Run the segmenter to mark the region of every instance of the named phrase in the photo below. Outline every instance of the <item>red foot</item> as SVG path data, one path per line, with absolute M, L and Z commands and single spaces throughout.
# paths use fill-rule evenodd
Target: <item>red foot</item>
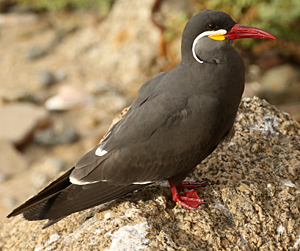
M 179 188 L 186 189 L 195 188 L 207 186 L 209 184 L 206 182 L 197 182 L 187 181 L 183 181 L 176 187 Z
M 170 185 L 173 197 L 173 200 L 182 206 L 187 208 L 191 210 L 195 210 L 198 206 L 206 202 L 203 201 L 205 200 L 200 199 L 200 198 L 195 190 L 191 190 L 180 194 L 180 193 L 177 192 L 176 186 L 174 186 L 170 178 L 169 181 L 168 179 Z M 200 184 L 202 183 L 197 183 Z

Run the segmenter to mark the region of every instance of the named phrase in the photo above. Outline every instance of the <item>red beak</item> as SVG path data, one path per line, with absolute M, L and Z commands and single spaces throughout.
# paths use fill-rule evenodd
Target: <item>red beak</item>
M 273 35 L 261 29 L 256 28 L 252 27 L 243 26 L 238 24 L 235 24 L 232 28 L 225 36 L 227 36 L 231 39 L 251 38 L 263 38 L 276 39 Z

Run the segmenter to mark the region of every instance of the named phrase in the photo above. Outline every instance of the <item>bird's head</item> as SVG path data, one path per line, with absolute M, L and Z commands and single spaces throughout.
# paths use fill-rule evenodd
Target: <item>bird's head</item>
M 234 39 L 249 38 L 263 38 L 276 39 L 273 35 L 263 30 L 257 28 L 244 26 L 235 23 L 229 15 L 220 11 L 206 10 L 201 12 L 200 12 L 190 19 L 184 30 L 182 38 L 182 60 L 194 60 L 200 63 L 210 59 L 209 56 L 213 57 L 221 52 L 221 51 L 230 47 Z

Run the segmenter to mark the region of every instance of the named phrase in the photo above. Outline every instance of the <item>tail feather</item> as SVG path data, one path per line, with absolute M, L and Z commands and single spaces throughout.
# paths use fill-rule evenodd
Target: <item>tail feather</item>
M 141 187 L 141 185 L 118 186 L 110 184 L 104 183 L 99 182 L 91 185 L 77 186 L 79 185 L 71 185 L 42 204 L 44 205 L 38 205 L 34 207 L 30 210 L 24 212 L 24 217 L 29 220 L 54 219 L 67 216 L 73 213 L 93 207 L 118 198 Z M 70 192 L 74 195 L 69 196 Z
M 73 213 L 93 207 L 118 198 L 143 186 L 144 185 L 139 185 L 131 184 L 133 185 L 120 186 L 104 182 L 100 182 L 87 185 L 75 185 L 69 182 L 69 176 L 73 169 L 72 168 L 48 186 L 35 196 L 27 201 L 22 205 L 17 208 L 10 214 L 7 217 L 15 216 L 22 213 L 27 220 L 40 220 L 47 219 L 50 221 L 43 227 L 45 228 L 55 223 L 65 217 Z
M 44 202 L 48 200 L 60 192 L 67 187 L 71 185 L 69 178 L 70 173 L 73 171 L 74 167 L 67 171 L 61 176 L 57 179 L 51 183 L 36 195 L 28 200 L 23 204 L 13 210 L 7 217 L 9 218 L 15 216 L 36 206 L 36 205 L 40 205 Z

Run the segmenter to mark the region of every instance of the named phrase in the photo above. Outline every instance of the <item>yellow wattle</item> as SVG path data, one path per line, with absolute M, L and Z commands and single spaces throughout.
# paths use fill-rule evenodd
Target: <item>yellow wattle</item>
M 213 35 L 209 35 L 209 37 L 215 40 L 221 41 L 225 40 L 225 35 L 221 34 L 217 34 Z

